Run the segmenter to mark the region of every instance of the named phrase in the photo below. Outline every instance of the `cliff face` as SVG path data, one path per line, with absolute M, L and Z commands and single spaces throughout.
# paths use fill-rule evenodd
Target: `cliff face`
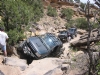
M 73 3 L 69 1 L 71 0 L 43 0 L 44 5 L 48 6 L 49 5 L 55 4 L 56 5 L 62 5 L 60 6 L 65 5 L 70 6 L 68 5 L 73 6 L 75 6 L 73 5 L 79 6 L 79 4 Z
M 44 6 L 44 14 L 42 15 L 45 15 L 41 18 L 39 22 L 37 22 L 38 28 L 41 29 L 39 31 L 38 30 L 34 30 L 37 32 L 35 33 L 39 32 L 40 32 L 40 33 L 41 34 L 43 32 L 44 34 L 44 31 L 54 33 L 59 34 L 57 32 L 64 29 L 64 31 L 66 27 L 65 26 L 65 25 L 67 22 L 68 21 L 63 18 L 61 18 L 61 10 L 64 8 L 69 8 L 73 10 L 74 11 L 74 15 L 72 17 L 73 21 L 74 20 L 78 18 L 86 18 L 84 10 L 78 5 L 80 4 L 74 3 L 69 2 L 71 1 L 65 0 L 43 0 Z M 57 16 L 55 17 L 51 17 L 47 15 L 47 7 L 50 5 L 55 8 L 56 8 L 57 14 Z M 91 21 L 94 21 L 95 18 L 93 17 L 95 13 L 92 12 L 97 11 L 97 7 L 96 7 L 92 5 L 91 5 L 90 9 L 91 17 L 92 15 Z M 32 37 L 34 35 L 33 31 L 32 33 Z M 44 30 L 42 31 L 41 32 L 40 31 L 41 30 Z M 31 28 L 32 30 L 32 27 Z
M 47 5 L 57 4 L 63 6 L 64 5 L 68 6 L 72 6 L 79 7 L 81 3 L 72 2 L 69 0 L 42 0 L 44 4 L 45 7 L 45 5 L 49 6 Z M 98 7 L 92 4 L 89 6 L 93 9 L 98 10 Z
M 58 5 L 56 4 L 60 5 L 64 5 L 71 6 L 75 6 L 73 5 L 79 6 L 79 4 L 77 3 L 73 3 L 69 0 L 43 0 L 44 5 L 48 6 L 50 3 L 51 5 L 54 4 Z
M 74 18 L 82 16 L 80 17 L 86 17 L 85 14 L 84 10 L 80 7 L 81 3 L 78 3 L 72 2 L 69 0 L 43 0 L 44 7 L 47 8 L 47 6 L 52 5 L 50 6 L 57 8 L 55 9 L 59 10 L 59 8 L 64 8 L 62 7 L 67 8 L 71 8 L 74 12 L 74 17 L 72 18 L 76 17 Z M 94 12 L 98 10 L 98 7 L 97 7 L 92 4 L 90 4 L 90 9 L 89 7 L 90 11 L 91 12 L 89 12 L 92 17 L 94 16 L 92 15 L 96 14 Z M 88 14 L 87 11 L 86 14 Z M 86 10 L 87 10 L 87 9 L 86 8 Z
M 48 1 L 53 3 L 62 2 L 71 2 L 71 0 L 42 0 L 44 1 Z

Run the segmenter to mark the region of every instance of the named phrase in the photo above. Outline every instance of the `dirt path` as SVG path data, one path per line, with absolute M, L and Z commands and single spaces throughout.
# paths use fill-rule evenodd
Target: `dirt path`
M 70 47 L 70 43 L 75 41 L 79 40 L 80 36 L 78 33 L 77 37 L 76 37 L 73 39 L 70 40 L 72 41 L 64 43 L 63 46 L 65 49 L 63 55 L 64 53 L 64 57 L 67 57 L 67 55 L 69 52 L 70 48 L 68 47 Z

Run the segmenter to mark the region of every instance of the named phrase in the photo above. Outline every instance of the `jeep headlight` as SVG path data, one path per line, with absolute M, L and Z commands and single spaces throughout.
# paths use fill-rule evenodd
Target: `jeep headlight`
M 41 56 L 37 51 L 36 54 L 38 57 L 42 57 Z
M 24 54 L 30 54 L 30 49 L 29 48 L 25 46 L 23 50 Z

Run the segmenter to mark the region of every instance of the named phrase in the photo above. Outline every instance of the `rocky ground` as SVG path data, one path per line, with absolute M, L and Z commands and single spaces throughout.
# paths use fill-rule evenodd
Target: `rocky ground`
M 77 60 L 83 57 L 85 57 L 84 61 L 87 58 L 86 56 L 87 55 L 83 53 L 85 52 L 80 51 L 76 52 L 76 51 L 71 50 L 70 46 L 70 42 L 72 42 L 79 39 L 80 35 L 79 35 L 74 39 L 72 39 L 69 43 L 67 42 L 63 44 L 63 47 L 65 47 L 65 49 L 62 55 L 60 56 L 62 57 L 57 58 L 49 57 L 39 60 L 33 60 L 31 64 L 28 65 L 26 60 L 25 59 L 21 59 L 17 56 L 16 51 L 15 53 L 14 51 L 15 55 L 9 56 L 8 55 L 7 61 L 5 65 L 2 62 L 3 58 L 2 51 L 0 54 L 0 75 L 74 75 L 82 73 L 86 70 L 87 72 L 87 70 L 86 66 L 83 66 L 87 64 L 87 62 L 83 64 L 80 64 L 80 62 L 84 62 L 80 60 L 81 61 Z M 66 21 L 61 19 L 60 17 L 55 18 L 49 17 L 45 15 L 43 18 L 42 17 L 39 23 L 38 21 L 38 26 L 41 30 L 42 31 L 37 31 L 36 34 L 43 34 L 43 33 L 47 32 L 56 33 L 54 34 L 58 35 L 58 32 L 65 29 L 64 23 L 65 25 Z M 26 33 L 27 36 L 29 33 L 29 37 L 28 35 L 29 38 L 30 34 L 31 33 L 27 32 Z M 9 47 L 9 52 L 12 48 L 15 51 L 15 49 L 11 47 L 10 49 Z M 35 35 L 32 32 L 31 36 Z M 81 54 L 81 55 L 78 59 L 78 55 Z M 79 62 L 79 63 L 75 63 L 75 61 Z M 83 69 L 85 70 L 82 71 L 82 69 Z M 75 58 L 76 56 L 77 58 L 77 59 Z
M 33 60 L 31 64 L 28 65 L 26 60 L 25 59 L 21 59 L 17 56 L 16 56 L 17 54 L 10 56 L 8 56 L 6 64 L 3 64 L 2 62 L 3 58 L 2 51 L 0 54 L 0 75 L 84 75 L 88 70 L 88 55 L 82 51 L 80 50 L 74 49 L 70 47 L 70 43 L 79 39 L 81 35 L 79 33 L 78 36 L 70 41 L 71 42 L 67 42 L 63 44 L 63 47 L 65 47 L 65 49 L 62 55 L 58 58 L 48 57 L 43 59 L 37 60 Z M 58 35 L 58 32 L 65 29 L 65 26 L 64 26 L 66 22 L 67 21 L 63 19 L 58 16 L 59 17 L 55 17 L 57 18 L 47 16 L 45 12 L 43 19 L 42 17 L 39 22 L 37 24 L 38 28 L 42 31 L 37 31 L 35 32 L 37 35 L 40 34 L 47 32 L 56 33 L 54 34 Z M 74 18 L 80 17 L 83 15 L 80 15 L 77 11 L 74 12 L 77 12 L 76 16 L 74 15 L 73 19 Z M 29 35 L 28 38 L 30 35 L 30 33 L 28 32 L 26 32 L 25 35 Z M 32 37 L 34 34 L 34 32 L 32 32 L 31 34 Z M 30 30 L 32 31 L 33 27 L 32 29 L 32 26 Z M 83 30 L 80 31 L 84 32 Z M 78 13 L 79 16 L 77 16 Z M 16 53 L 15 51 L 14 53 Z
M 28 65 L 25 59 L 21 59 L 14 55 L 11 55 L 13 56 L 7 58 L 7 60 L 6 64 L 4 64 L 2 63 L 3 57 L 3 55 L 0 55 L 0 75 L 74 75 L 82 73 L 86 70 L 87 72 L 87 66 L 86 68 L 87 62 L 88 62 L 86 58 L 87 58 L 87 55 L 83 53 L 85 52 L 80 51 L 76 52 L 75 52 L 70 49 L 70 43 L 79 39 L 80 35 L 77 36 L 77 37 L 73 39 L 69 42 L 64 43 L 63 45 L 65 48 L 65 49 L 62 55 L 60 56 L 62 57 L 56 58 L 48 57 L 43 59 L 37 60 L 33 60 L 31 64 Z M 85 62 L 83 62 L 83 58 L 82 60 L 79 59 L 82 58 L 84 57 L 85 57 Z M 81 62 L 83 63 L 81 65 L 80 61 Z M 80 56 L 80 57 L 78 56 L 79 54 Z M 77 62 L 79 63 L 76 63 Z

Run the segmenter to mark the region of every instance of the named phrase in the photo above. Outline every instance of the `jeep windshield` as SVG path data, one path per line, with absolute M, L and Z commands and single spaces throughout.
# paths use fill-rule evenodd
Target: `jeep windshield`
M 74 33 L 75 29 L 73 28 L 72 28 L 68 30 L 70 34 L 71 33 Z
M 56 41 L 58 41 L 56 37 L 54 36 L 42 35 L 41 34 L 41 38 L 43 42 L 43 44 L 44 42 L 46 46 L 50 49 L 54 48 L 55 47 L 55 43 L 53 43 L 54 39 Z
M 67 34 L 67 31 L 61 31 L 60 34 Z

